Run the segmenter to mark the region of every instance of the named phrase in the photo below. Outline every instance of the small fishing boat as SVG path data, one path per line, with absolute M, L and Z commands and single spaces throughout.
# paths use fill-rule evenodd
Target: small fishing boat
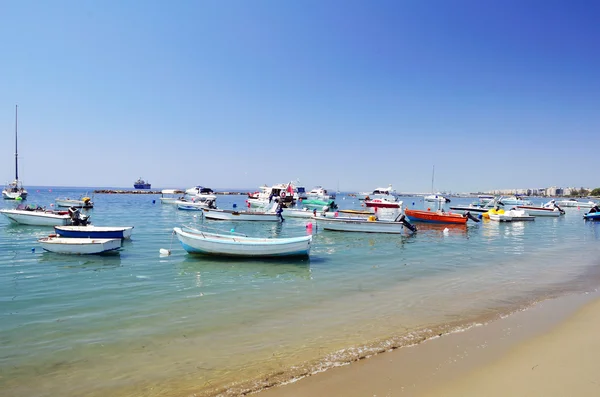
M 23 187 L 18 177 L 18 158 L 17 133 L 18 105 L 16 105 L 15 110 L 15 179 L 11 182 L 6 184 L 5 188 L 2 191 L 2 195 L 4 199 L 21 200 L 25 200 L 28 194 L 27 190 Z
M 84 238 L 73 238 L 57 237 L 52 235 L 38 240 L 44 250 L 51 252 L 65 254 L 98 254 L 117 250 L 121 248 L 121 240 L 117 239 L 99 238 L 100 239 Z
M 145 181 L 140 177 L 137 181 L 134 182 L 134 188 L 137 189 L 151 189 L 151 185 L 150 183 Z
M 254 258 L 261 257 L 309 256 L 312 240 L 312 235 L 288 238 L 257 238 L 236 234 L 229 235 L 223 234 L 211 233 L 195 229 L 184 229 L 175 227 L 174 231 L 186 252 L 213 255 L 239 257 L 250 257 Z
M 329 207 L 331 209 L 337 209 L 337 204 L 332 200 L 323 201 L 323 200 L 308 199 L 306 200 L 302 200 L 301 204 L 306 207 L 313 208 L 321 209 L 325 207 Z
M 47 210 L 43 207 L 28 205 L 20 205 L 15 209 L 1 209 L 0 212 L 8 218 L 11 222 L 25 225 L 42 226 L 61 226 L 75 224 L 81 225 L 89 223 L 89 216 L 81 214 L 78 209 L 73 208 L 66 211 Z
M 58 207 L 70 207 L 81 208 L 86 209 L 93 208 L 94 204 L 89 197 L 83 197 L 79 200 L 66 198 L 59 198 L 55 199 L 55 205 Z
M 589 212 L 584 215 L 583 218 L 586 220 L 600 220 L 600 207 L 596 206 L 592 207 Z
M 198 199 L 190 201 L 191 200 L 181 200 L 181 199 L 174 202 L 179 210 L 196 211 L 201 211 L 205 209 L 215 209 L 217 208 L 214 200 L 210 200 L 208 199 L 204 200 Z
M 176 189 L 164 189 L 161 191 L 161 195 L 160 200 L 162 204 L 176 204 L 176 201 L 181 199 L 181 198 L 184 193 L 182 190 Z
M 203 214 L 206 219 L 234 221 L 271 221 L 276 222 L 281 220 L 281 216 L 274 211 L 280 203 L 273 203 L 273 205 L 268 211 L 242 211 L 207 208 L 203 208 Z
M 395 201 L 394 199 L 384 198 L 376 198 L 374 199 L 368 200 L 364 200 L 364 204 L 368 207 L 373 208 L 400 208 L 404 202 L 400 201 Z
M 468 219 L 478 222 L 480 221 L 469 212 L 462 214 L 451 213 L 442 211 L 427 211 L 419 210 L 405 209 L 404 213 L 410 221 L 425 222 L 459 224 L 466 224 Z
M 530 215 L 536 217 L 559 217 L 565 214 L 564 210 L 563 210 L 558 207 L 547 207 L 525 206 L 517 206 L 516 209 L 526 211 Z
M 405 227 L 414 232 L 418 229 L 406 220 L 404 215 L 400 215 L 394 220 L 380 220 L 372 215 L 368 218 L 337 217 L 333 218 L 325 218 L 318 216 L 312 218 L 317 222 L 317 227 L 321 227 L 325 230 L 335 231 L 354 232 L 379 233 L 387 233 L 398 234 L 403 232 Z
M 86 226 L 55 226 L 54 228 L 57 235 L 61 237 L 70 238 L 88 238 L 111 239 L 128 239 L 131 237 L 133 226 L 123 227 L 119 226 L 117 227 L 88 225 Z

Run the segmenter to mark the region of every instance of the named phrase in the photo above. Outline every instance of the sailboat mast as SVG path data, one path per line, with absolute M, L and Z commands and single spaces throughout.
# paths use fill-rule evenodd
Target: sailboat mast
M 18 181 L 18 146 L 17 142 L 18 136 L 17 138 L 18 120 L 18 105 L 15 105 L 15 180 Z
M 432 176 L 431 189 L 432 195 L 434 192 L 434 179 L 435 165 L 433 165 Z

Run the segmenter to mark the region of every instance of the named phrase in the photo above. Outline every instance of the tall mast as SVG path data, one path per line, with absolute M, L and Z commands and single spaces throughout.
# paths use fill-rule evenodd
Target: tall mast
M 432 176 L 431 191 L 433 195 L 434 192 L 434 179 L 435 165 L 433 165 Z
M 18 181 L 18 152 L 17 139 L 18 115 L 18 105 L 15 105 L 15 180 Z

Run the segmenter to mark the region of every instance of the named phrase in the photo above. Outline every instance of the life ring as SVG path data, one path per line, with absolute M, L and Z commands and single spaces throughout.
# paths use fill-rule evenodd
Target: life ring
M 286 192 L 284 191 L 283 190 L 280 194 L 281 198 L 285 198 L 286 196 Z

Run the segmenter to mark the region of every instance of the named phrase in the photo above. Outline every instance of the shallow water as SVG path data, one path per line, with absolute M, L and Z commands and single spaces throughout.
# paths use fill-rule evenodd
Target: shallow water
M 536 218 L 535 222 L 504 224 L 489 222 L 449 228 L 420 224 L 417 234 L 393 235 L 329 232 L 313 227 L 314 240 L 310 259 L 269 261 L 216 259 L 186 254 L 172 235 L 172 227 L 193 223 L 260 236 L 293 236 L 307 234 L 306 219 L 287 218 L 283 224 L 204 221 L 193 213 L 160 203 L 157 195 L 120 195 L 98 194 L 94 196 L 95 208 L 88 211 L 95 225 L 134 225 L 133 237 L 117 255 L 77 257 L 43 252 L 35 240 L 52 232 L 52 228 L 12 225 L 0 217 L 0 386 L 6 396 L 154 395 L 237 394 L 344 363 L 389 348 L 414 343 L 435 334 L 500 316 L 544 298 L 589 289 L 598 285 L 600 224 L 582 221 L 583 210 L 569 209 L 562 218 Z M 86 194 L 83 189 L 30 189 L 29 203 L 48 205 L 57 197 Z M 244 207 L 245 196 L 219 196 L 218 205 L 223 208 Z M 359 202 L 349 197 L 337 200 L 341 208 L 361 209 Z M 403 198 L 407 206 L 424 209 L 425 205 L 419 198 Z M 172 248 L 172 256 L 159 257 L 159 248 Z M 454 199 L 452 204 L 469 203 L 473 199 Z

